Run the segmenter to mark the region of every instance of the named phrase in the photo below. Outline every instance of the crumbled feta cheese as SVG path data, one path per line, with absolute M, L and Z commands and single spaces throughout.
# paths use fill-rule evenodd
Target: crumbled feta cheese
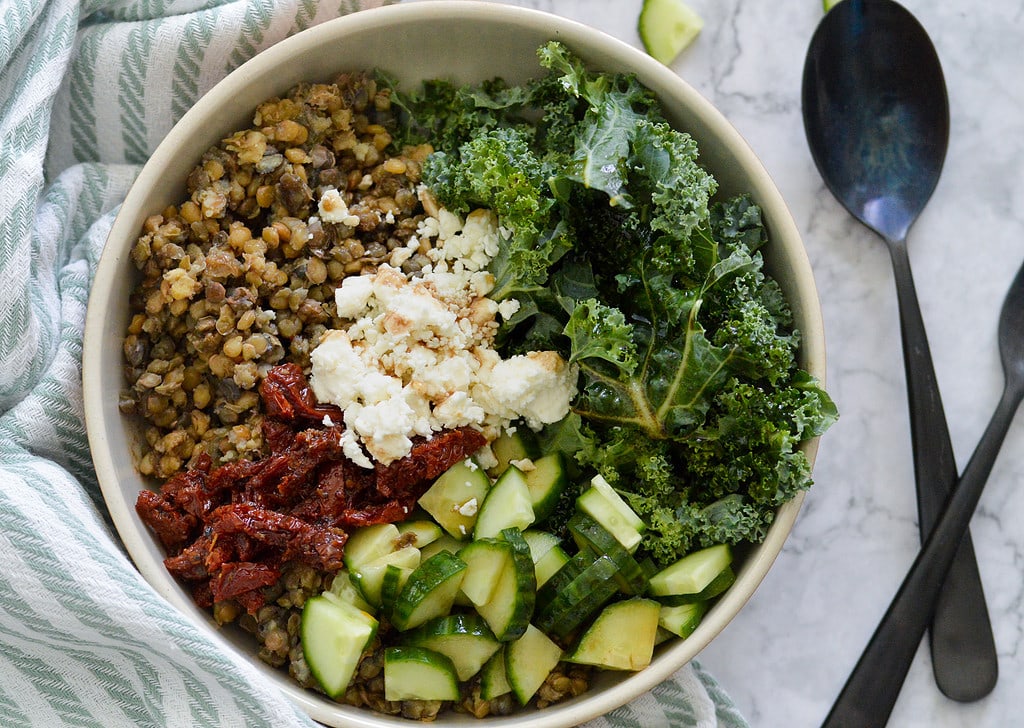
M 493 348 L 499 315 L 506 318 L 519 309 L 516 300 L 499 303 L 485 297 L 495 283 L 486 266 L 498 250 L 498 220 L 491 211 L 473 211 L 464 222 L 446 210 L 440 209 L 421 224 L 418 236 L 438 238 L 429 254 L 434 264 L 412 280 L 395 267 L 382 263 L 372 275 L 347 277 L 334 295 L 338 316 L 352 322 L 344 329 L 327 331 L 311 354 L 311 387 L 318 400 L 340 406 L 353 449 L 349 457 L 364 467 L 365 451 L 385 465 L 410 453 L 413 436 L 430 437 L 434 432 L 465 426 L 477 427 L 491 440 L 521 417 L 534 429 L 563 418 L 576 391 L 577 367 L 568 365 L 556 352 L 536 352 L 503 360 Z M 487 446 L 478 453 L 485 468 L 497 462 Z
M 373 292 L 373 280 L 368 276 L 348 276 L 343 280 L 342 285 L 335 290 L 335 299 L 338 316 L 344 318 L 354 318 L 364 311 L 368 301 Z
M 329 428 L 334 426 L 335 424 L 333 420 L 329 414 L 325 414 L 323 418 L 322 423 L 325 427 Z
M 322 194 L 318 204 L 319 215 L 322 221 L 330 223 L 338 223 L 356 227 L 359 223 L 359 217 L 351 214 L 340 192 L 334 188 L 327 188 Z
M 556 352 L 544 351 L 515 356 L 505 360 L 493 357 L 479 374 L 478 384 L 471 389 L 472 396 L 486 409 L 510 421 L 521 416 L 532 429 L 540 429 L 543 425 L 556 422 L 563 418 L 568 411 L 570 402 L 575 393 L 575 384 L 578 372 L 577 367 L 568 365 Z
M 502 301 L 498 305 L 498 313 L 503 319 L 507 321 L 519 311 L 520 307 L 520 302 L 516 299 L 507 299 Z
M 354 434 L 351 430 L 346 429 L 341 432 L 340 441 L 344 455 L 355 464 L 366 469 L 372 469 L 375 467 L 372 461 L 367 457 Z
M 475 516 L 478 510 L 478 500 L 474 497 L 468 500 L 457 509 L 460 514 L 467 517 Z
M 529 458 L 524 458 L 520 459 L 513 459 L 508 462 L 524 473 L 536 470 L 536 466 L 533 460 Z
M 498 460 L 489 444 L 482 447 L 474 453 L 473 459 L 483 470 L 489 470 L 498 466 Z

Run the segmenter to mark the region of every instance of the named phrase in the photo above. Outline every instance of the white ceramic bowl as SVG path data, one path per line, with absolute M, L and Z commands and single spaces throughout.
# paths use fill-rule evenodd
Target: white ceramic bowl
M 230 132 L 246 126 L 256 105 L 302 81 L 332 80 L 340 70 L 383 68 L 407 86 L 425 78 L 446 77 L 469 83 L 499 75 L 514 83 L 539 73 L 535 51 L 545 40 L 559 39 L 595 68 L 632 72 L 659 97 L 671 122 L 697 139 L 702 161 L 719 181 L 722 195 L 749 191 L 762 208 L 771 238 L 766 255 L 768 267 L 786 292 L 802 335 L 801 366 L 823 381 L 825 370 L 824 341 L 819 304 L 811 270 L 798 231 L 776 187 L 748 145 L 715 108 L 677 75 L 634 48 L 586 26 L 546 14 L 508 6 L 463 1 L 423 2 L 364 11 L 325 23 L 280 42 L 237 69 L 195 104 L 160 144 L 132 187 L 114 224 L 97 271 L 88 308 L 84 352 L 84 390 L 87 427 L 95 466 L 109 511 L 134 562 L 157 591 L 226 647 L 251 657 L 280 688 L 315 719 L 330 725 L 375 727 L 410 725 L 407 721 L 339 705 L 293 684 L 285 673 L 259 663 L 251 637 L 234 628 L 215 630 L 210 615 L 195 606 L 190 596 L 165 570 L 161 548 L 133 510 L 137 494 L 146 484 L 133 467 L 130 451 L 140 435 L 136 426 L 118 412 L 118 392 L 123 388 L 121 343 L 128 321 L 128 294 L 136 275 L 128 254 L 148 215 L 184 198 L 185 178 L 205 150 Z M 765 541 L 744 558 L 734 586 L 721 598 L 690 638 L 663 644 L 649 668 L 637 673 L 603 673 L 582 697 L 538 711 L 530 709 L 509 717 L 486 719 L 486 725 L 507 728 L 553 728 L 574 726 L 624 704 L 663 681 L 702 650 L 741 609 L 773 563 L 794 523 L 802 499 L 798 498 L 782 507 Z M 445 724 L 480 724 L 469 716 L 448 715 Z M 817 443 L 804 446 L 812 462 Z

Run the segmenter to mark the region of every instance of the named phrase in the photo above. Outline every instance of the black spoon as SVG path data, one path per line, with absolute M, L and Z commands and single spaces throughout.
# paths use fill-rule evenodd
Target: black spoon
M 910 412 L 921 538 L 927 538 L 956 479 L 957 470 L 905 245 L 908 231 L 929 199 L 939 179 L 949 137 L 948 101 L 940 61 L 924 29 L 906 9 L 891 0 L 843 0 L 827 13 L 812 38 L 804 69 L 802 95 L 804 126 L 813 158 L 829 189 L 851 214 L 887 241 L 896 279 Z M 944 694 L 956 700 L 974 701 L 988 694 L 996 683 L 999 666 L 970 534 L 965 535 L 934 610 L 922 603 L 919 608 L 931 614 L 931 649 L 936 682 Z

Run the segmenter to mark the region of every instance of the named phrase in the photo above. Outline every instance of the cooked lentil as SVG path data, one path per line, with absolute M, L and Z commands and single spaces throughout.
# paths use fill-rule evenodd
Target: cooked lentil
M 345 74 L 331 84 L 300 84 L 283 97 L 267 100 L 256 109 L 252 127 L 232 134 L 207 152 L 187 178 L 188 198 L 149 218 L 130 254 L 142 277 L 131 297 L 132 316 L 124 342 L 128 387 L 119 401 L 123 412 L 141 416 L 147 425 L 138 469 L 145 475 L 166 480 L 206 450 L 216 464 L 259 455 L 262 448 L 257 388 L 268 368 L 286 359 L 308 369 L 308 356 L 323 331 L 337 324 L 332 293 L 344 276 L 372 271 L 384 261 L 412 274 L 426 264 L 425 250 L 410 251 L 405 247 L 425 213 L 418 191 L 421 163 L 432 150 L 425 145 L 386 155 L 391 138 L 386 128 L 394 122 L 389 93 L 364 74 Z M 338 188 L 353 218 L 337 224 L 319 218 L 316 204 L 327 188 Z

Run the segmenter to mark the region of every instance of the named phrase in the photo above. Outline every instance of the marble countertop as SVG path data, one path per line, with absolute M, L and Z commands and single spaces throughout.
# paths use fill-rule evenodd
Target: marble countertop
M 882 241 L 848 215 L 825 189 L 807 149 L 800 114 L 800 82 L 806 46 L 822 14 L 821 0 L 687 0 L 705 19 L 705 30 L 671 67 L 713 102 L 747 139 L 779 186 L 802 233 L 817 279 L 827 332 L 829 389 L 841 411 L 841 421 L 822 439 L 812 489 L 786 548 L 749 604 L 698 659 L 734 698 L 752 726 L 801 728 L 820 724 L 918 550 L 910 438 L 895 292 L 888 253 Z M 996 326 L 1003 294 L 1024 258 L 1024 86 L 1020 83 L 1024 3 L 903 0 L 932 36 L 944 69 L 951 106 L 951 140 L 941 182 L 909 236 L 909 251 L 958 464 L 966 464 L 998 400 L 1003 383 L 996 343 Z M 927 648 L 920 649 L 889 724 L 903 728 L 994 728 L 1021 724 L 1018 712 L 1024 681 L 1019 655 L 1024 646 L 1024 500 L 1015 491 L 1024 481 L 1024 419 L 1022 415 L 1011 429 L 971 527 L 1000 658 L 1000 680 L 992 695 L 972 705 L 949 701 L 935 687 Z M 580 20 L 639 47 L 636 24 L 641 0 L 519 0 L 521 4 Z

